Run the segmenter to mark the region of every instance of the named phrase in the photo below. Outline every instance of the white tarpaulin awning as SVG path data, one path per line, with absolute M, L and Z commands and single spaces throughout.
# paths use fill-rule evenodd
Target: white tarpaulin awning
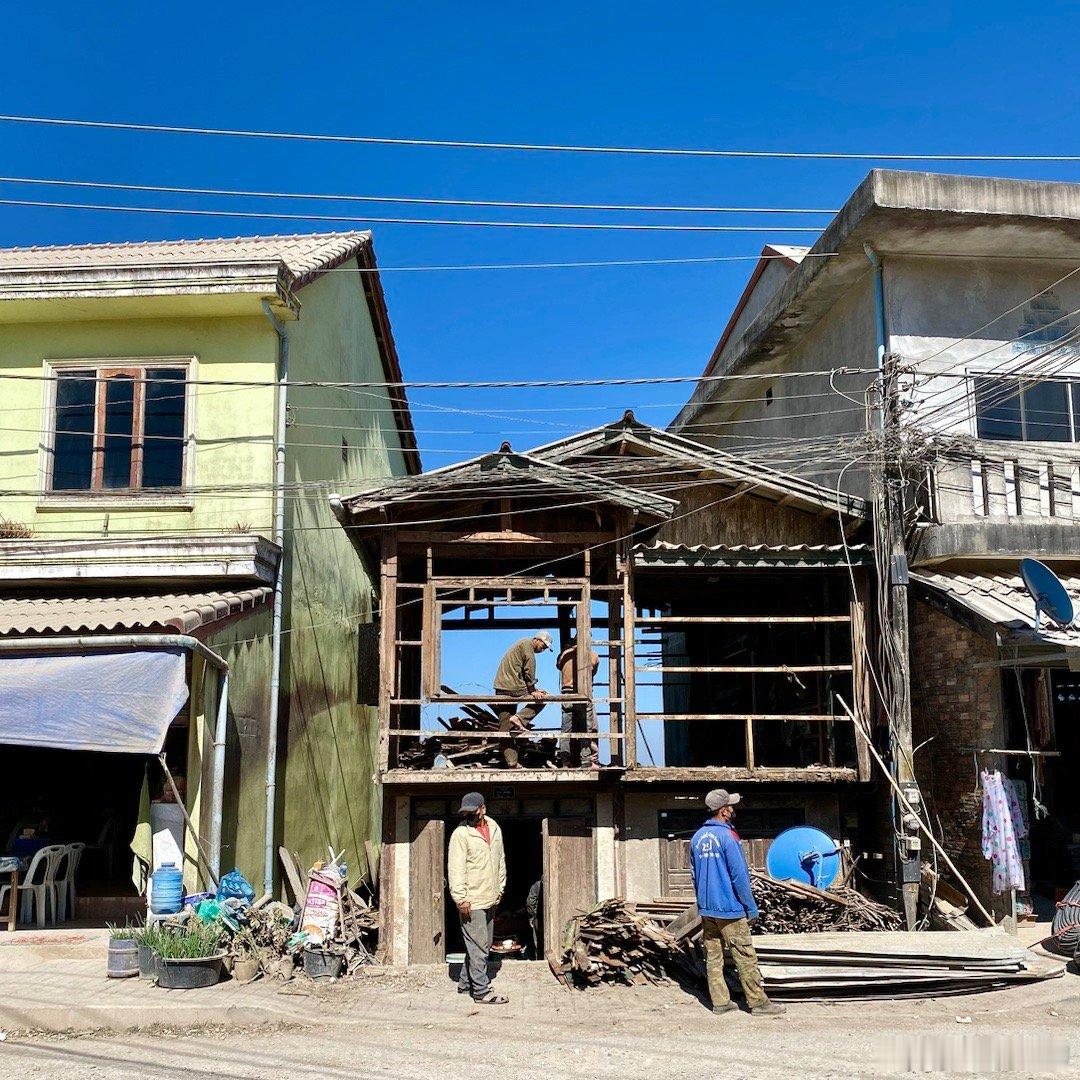
M 168 727 L 188 698 L 185 650 L 166 649 L 76 654 L 26 655 L 0 655 L 0 744 L 157 755 L 161 750 Z

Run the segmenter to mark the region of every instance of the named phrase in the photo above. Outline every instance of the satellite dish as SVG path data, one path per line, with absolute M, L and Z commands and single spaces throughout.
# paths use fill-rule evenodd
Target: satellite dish
M 1030 558 L 1024 558 L 1020 564 L 1020 572 L 1026 586 L 1035 601 L 1035 631 L 1039 631 L 1041 627 L 1041 615 L 1044 611 L 1052 622 L 1063 628 L 1067 627 L 1072 623 L 1074 616 L 1074 606 L 1071 598 L 1058 576 L 1048 567 L 1040 561 Z
M 766 867 L 771 876 L 779 880 L 794 880 L 823 889 L 828 887 L 837 877 L 840 865 L 840 851 L 833 840 L 824 832 L 813 827 L 799 826 L 786 830 L 773 840 L 766 858 Z

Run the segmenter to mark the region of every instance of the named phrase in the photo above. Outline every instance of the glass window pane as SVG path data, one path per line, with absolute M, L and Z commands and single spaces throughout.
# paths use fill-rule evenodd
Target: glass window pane
M 95 385 L 95 372 L 60 372 L 57 381 L 54 433 L 55 437 L 52 483 L 52 490 L 90 490 L 92 480 Z
M 110 378 L 106 384 L 103 488 L 125 488 L 130 486 L 131 458 L 133 441 L 134 401 L 135 380 L 130 376 L 121 375 Z
M 1052 442 L 1071 440 L 1066 383 L 1057 381 L 1028 383 L 1023 391 L 1025 424 L 1025 437 L 1027 441 Z
M 979 438 L 999 440 L 1023 440 L 1020 407 L 1019 384 L 1014 380 L 980 377 L 975 379 L 977 434 Z
M 170 369 L 147 370 L 144 426 L 143 487 L 180 487 L 183 479 L 185 384 L 185 369 Z

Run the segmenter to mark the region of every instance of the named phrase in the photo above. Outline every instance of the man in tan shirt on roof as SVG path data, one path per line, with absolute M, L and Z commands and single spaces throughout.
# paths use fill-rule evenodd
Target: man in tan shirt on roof
M 495 694 L 518 702 L 529 699 L 524 708 L 518 708 L 513 702 L 498 706 L 500 723 L 498 731 L 526 730 L 545 704 L 546 692 L 537 686 L 535 654 L 552 648 L 552 636 L 546 631 L 541 631 L 532 637 L 520 639 L 506 651 L 498 667 L 493 683 Z M 505 740 L 503 753 L 507 768 L 520 768 L 516 740 Z
M 560 766 L 580 764 L 584 768 L 599 770 L 597 741 L 590 739 L 571 739 L 564 736 L 574 733 L 597 733 L 596 715 L 592 701 L 578 703 L 565 701 L 562 706 L 562 721 L 561 728 L 564 738 L 560 740 L 557 762 Z M 563 695 L 578 693 L 577 662 L 577 643 L 572 641 L 560 651 L 556 660 L 556 666 L 560 674 L 561 691 Z M 590 687 L 599 666 L 599 658 L 595 651 L 589 650 L 590 673 L 589 677 Z

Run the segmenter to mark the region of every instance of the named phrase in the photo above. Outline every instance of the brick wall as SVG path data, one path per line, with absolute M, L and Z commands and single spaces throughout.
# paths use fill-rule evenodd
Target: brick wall
M 928 605 L 915 602 L 911 617 L 913 735 L 915 747 L 934 736 L 915 756 L 916 774 L 934 821 L 941 820 L 943 846 L 988 908 L 992 900 L 990 863 L 981 854 L 981 821 L 982 803 L 972 756 L 956 752 L 956 746 L 1002 746 L 1004 726 L 998 650 L 993 643 Z

